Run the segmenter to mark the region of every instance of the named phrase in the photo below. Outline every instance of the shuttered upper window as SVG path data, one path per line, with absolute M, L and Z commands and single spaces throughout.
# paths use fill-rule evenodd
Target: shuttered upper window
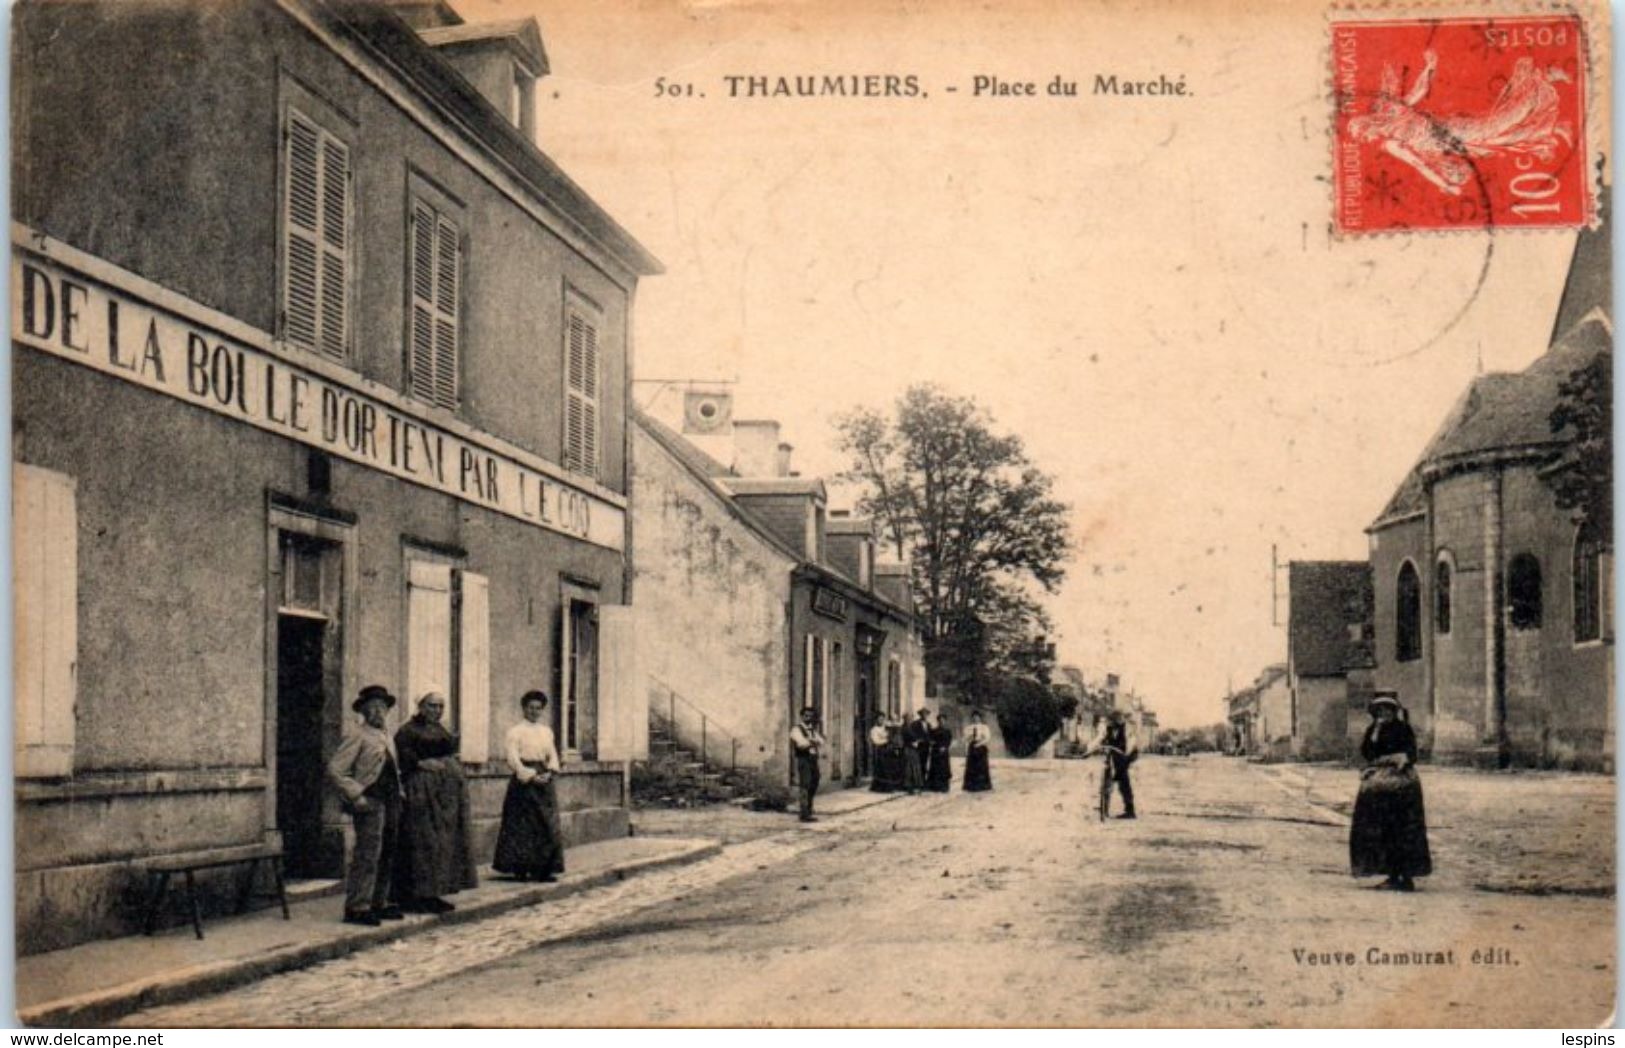
M 288 343 L 340 362 L 347 361 L 350 323 L 350 247 L 353 201 L 350 149 L 347 144 L 300 111 L 289 107 L 286 127 L 283 214 L 283 291 L 282 302 L 283 336 Z
M 456 409 L 459 395 L 459 315 L 461 292 L 461 252 L 458 226 L 439 210 L 424 201 L 414 199 L 409 232 L 410 297 L 408 370 L 409 390 L 417 398 L 447 409 Z
M 569 470 L 596 478 L 599 471 L 599 324 L 597 315 L 573 300 L 568 306 L 565 354 L 566 390 L 564 440 L 564 464 Z

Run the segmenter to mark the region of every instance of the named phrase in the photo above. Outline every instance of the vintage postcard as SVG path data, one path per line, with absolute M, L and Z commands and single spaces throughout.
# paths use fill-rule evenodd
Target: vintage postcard
M 11 8 L 11 385 L 17 1009 L 25 1025 L 143 1027 L 1592 1027 L 1612 1021 L 1616 951 L 1610 16 L 1601 4 L 855 0 L 28 0 Z

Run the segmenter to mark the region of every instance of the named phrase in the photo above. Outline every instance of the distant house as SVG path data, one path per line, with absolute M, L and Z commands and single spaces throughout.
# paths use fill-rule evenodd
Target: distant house
M 1372 590 L 1371 565 L 1367 562 L 1296 561 L 1289 564 L 1289 599 L 1287 681 L 1291 696 L 1293 756 L 1308 760 L 1338 759 L 1350 754 L 1351 720 L 1356 740 L 1364 727 L 1364 702 L 1356 707 L 1350 700 L 1351 674 L 1357 702 L 1367 692 L 1362 683 L 1373 662 L 1371 646 Z
M 1610 260 L 1606 227 L 1581 234 L 1549 350 L 1521 373 L 1481 375 L 1472 382 L 1368 531 L 1375 600 L 1375 685 L 1399 690 L 1424 748 L 1443 758 L 1611 767 L 1614 748 L 1612 566 L 1612 537 L 1576 524 L 1574 512 L 1557 507 L 1549 480 L 1572 465 L 1548 422 L 1564 380 L 1612 349 L 1612 324 L 1607 310 Z
M 1287 679 L 1287 668 L 1285 664 L 1272 664 L 1262 671 L 1251 687 L 1256 694 L 1257 710 L 1255 751 L 1258 755 L 1274 760 L 1289 758 L 1293 751 L 1293 721 L 1292 698 Z
M 1249 687 L 1230 693 L 1227 697 L 1227 719 L 1231 729 L 1230 752 L 1237 755 L 1250 756 L 1258 754 L 1259 720 L 1259 695 L 1256 689 Z

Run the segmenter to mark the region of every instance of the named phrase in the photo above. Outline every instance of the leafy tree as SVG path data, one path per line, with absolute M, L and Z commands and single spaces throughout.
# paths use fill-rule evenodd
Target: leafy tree
M 1589 525 L 1605 544 L 1612 546 L 1612 396 L 1611 351 L 1599 352 L 1589 363 L 1573 371 L 1559 387 L 1559 401 L 1548 418 L 1553 435 L 1568 434 L 1568 446 L 1564 454 L 1565 467 L 1550 476 L 1558 507 L 1575 511 L 1575 523 Z
M 993 683 L 994 708 L 1006 748 L 1013 757 L 1027 757 L 1037 751 L 1061 726 L 1057 697 L 1052 690 L 1039 681 L 1028 677 L 1012 676 Z
M 1069 549 L 1068 506 L 1052 497 L 1053 480 L 1031 463 L 1018 436 L 995 432 L 991 418 L 975 401 L 924 383 L 906 390 L 891 415 L 860 408 L 837 418 L 841 447 L 853 464 L 841 477 L 862 487 L 859 509 L 879 520 L 899 558 L 912 558 L 914 594 L 924 625 L 927 671 L 936 680 L 967 691 L 992 694 L 994 680 L 1012 673 L 1034 674 L 1047 683 L 1047 664 L 1033 657 L 1033 639 L 1048 627 L 1034 591 L 1054 593 L 1062 581 Z

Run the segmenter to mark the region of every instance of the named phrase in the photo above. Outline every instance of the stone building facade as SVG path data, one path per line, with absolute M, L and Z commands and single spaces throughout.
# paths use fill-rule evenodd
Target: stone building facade
M 1574 465 L 1565 456 L 1564 435 L 1553 433 L 1549 419 L 1560 398 L 1559 387 L 1577 370 L 1612 350 L 1612 325 L 1607 310 L 1609 252 L 1606 228 L 1581 234 L 1551 347 L 1522 373 L 1481 375 L 1470 385 L 1369 532 L 1375 595 L 1375 687 L 1398 689 L 1424 748 L 1443 759 L 1611 768 L 1614 743 L 1612 538 L 1577 524 L 1574 511 L 1557 507 L 1550 479 Z
M 648 680 L 649 719 L 675 734 L 686 750 L 705 749 L 712 765 L 735 762 L 786 784 L 790 781 L 789 729 L 804 707 L 817 711 L 829 744 L 823 753 L 825 782 L 855 782 L 871 773 L 865 734 L 879 712 L 915 709 L 923 682 L 921 648 L 907 604 L 906 569 L 878 560 L 872 524 L 829 509 L 823 482 L 794 475 L 776 422 L 731 422 L 702 442 L 677 431 L 680 423 L 634 408 L 634 522 L 639 663 Z
M 380 682 L 400 697 L 395 724 L 425 690 L 443 690 L 471 777 L 479 857 L 488 860 L 507 771 L 498 751 L 525 689 L 547 689 L 566 762 L 559 792 L 570 842 L 626 833 L 625 764 L 638 739 L 620 702 L 629 632 L 627 414 L 632 296 L 659 264 L 530 140 L 534 82 L 547 66 L 533 22 L 474 32 L 447 5 L 248 0 L 232 4 L 33 4 L 16 9 L 13 25 L 13 515 L 17 572 L 17 926 L 25 953 L 130 930 L 139 909 L 144 864 L 159 858 L 205 858 L 236 845 L 281 842 L 293 878 L 337 878 L 343 869 L 348 829 L 322 768 L 354 721 L 348 703 L 362 685 Z M 477 66 L 498 63 L 509 75 L 488 97 L 475 86 Z

